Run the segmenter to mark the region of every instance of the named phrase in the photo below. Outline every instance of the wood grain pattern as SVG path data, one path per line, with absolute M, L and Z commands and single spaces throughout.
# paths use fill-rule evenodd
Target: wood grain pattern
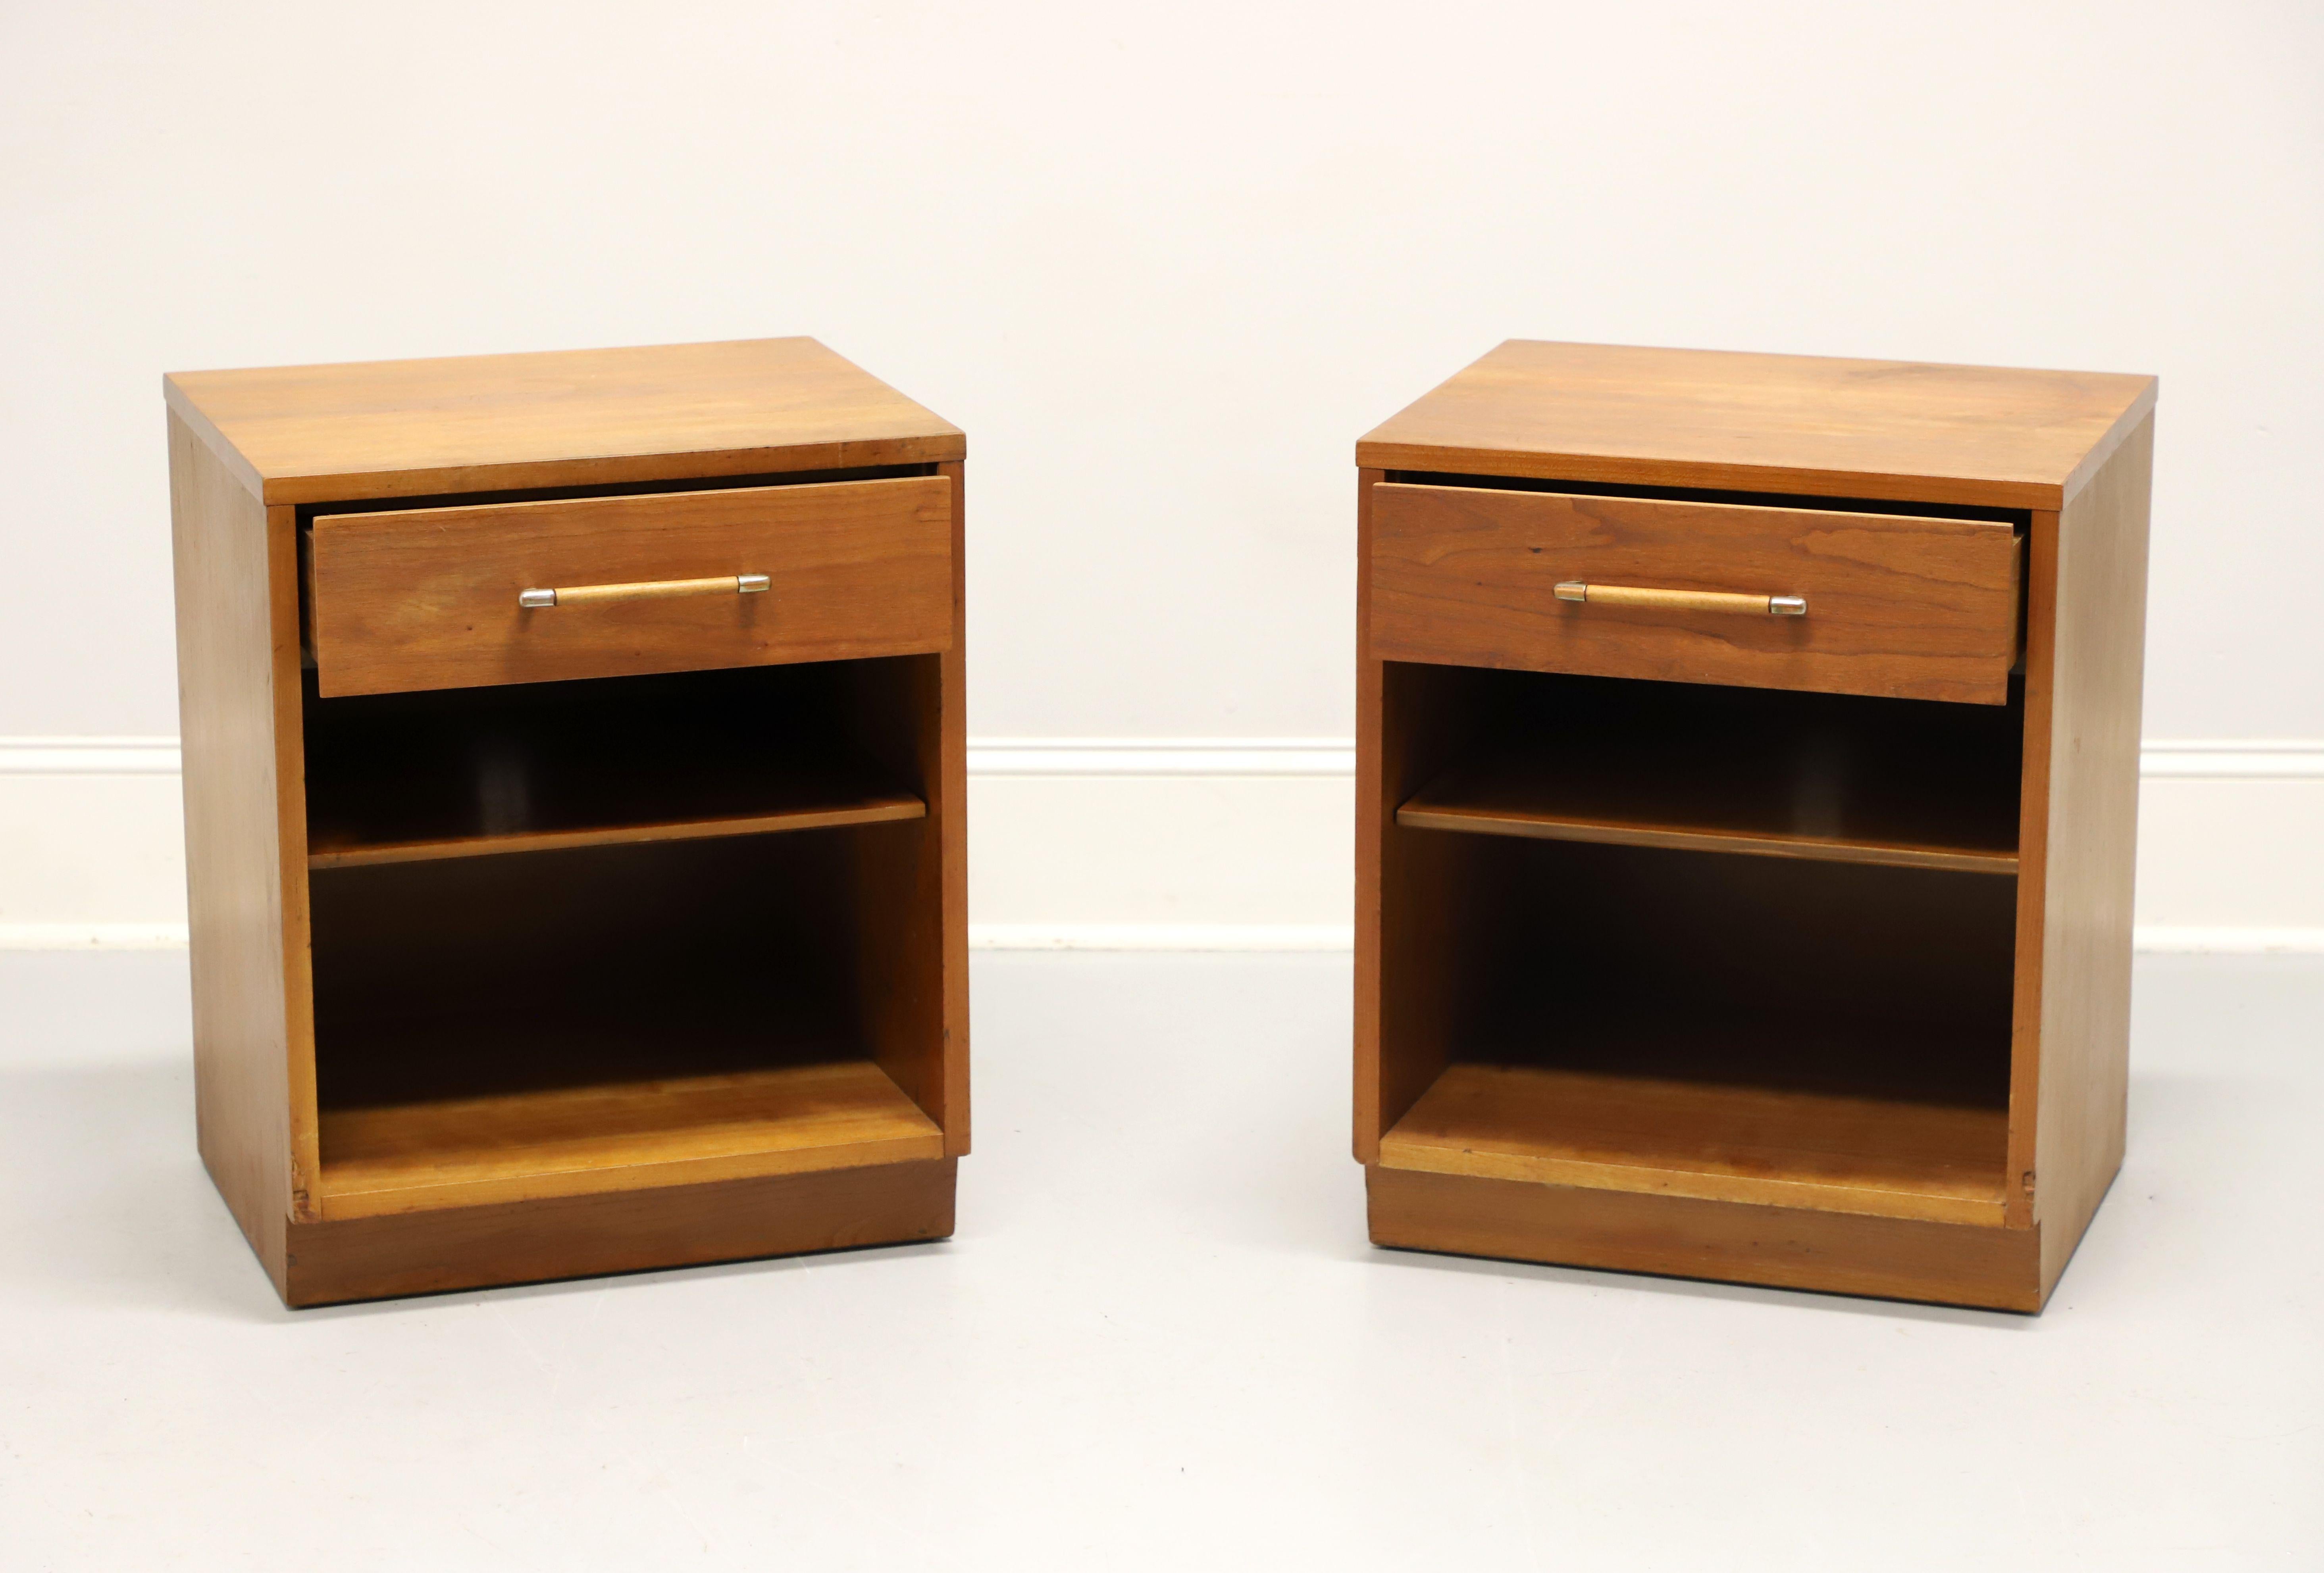
M 2016 649 L 2019 550 L 2010 525 L 1986 521 L 1386 483 L 1374 488 L 1370 641 L 1381 658 L 1990 704 L 2003 703 Z M 1554 593 L 1559 581 L 1807 598 L 1807 617 L 1743 617 L 1730 612 L 1566 602 Z
M 1471 750 L 1397 809 L 1397 823 L 1415 828 L 2014 875 L 2023 708 L 1913 704 L 1791 693 L 1509 674 L 1506 698 Z
M 2043 1295 L 2052 1289 L 2120 1166 L 2126 1140 L 2134 883 L 2153 428 L 2150 417 L 2057 516 L 2055 621 L 2047 735 L 2047 792 L 2027 797 L 2043 808 L 2046 877 L 2040 893 L 2038 1084 L 2033 1211 L 2042 1228 Z
M 943 649 L 952 639 L 952 482 L 936 476 L 318 516 L 310 547 L 315 649 L 320 694 L 329 696 L 882 656 Z M 747 572 L 770 575 L 768 593 L 523 609 L 517 597 L 526 587 L 687 578 Z
M 204 1161 L 246 1237 L 279 1288 L 283 1283 L 285 1225 L 293 1215 L 311 1215 L 315 1127 L 300 750 L 297 725 L 298 636 L 293 523 L 287 510 L 269 512 L 173 418 L 170 443 L 190 933 L 198 1141 Z M 281 728 L 286 689 L 292 725 Z
M 1509 340 L 1367 435 L 1356 446 L 1359 466 L 1674 487 L 1758 491 L 2032 509 L 2057 509 L 2152 409 L 2156 387 L 2152 377 Z
M 809 338 L 797 337 L 708 344 L 175 373 L 164 382 L 172 407 L 256 494 L 275 504 L 433 495 L 961 460 L 965 444 L 960 430 Z
M 346 1220 L 294 1224 L 289 1231 L 286 1302 L 299 1306 L 943 1238 L 953 1233 L 956 1164 L 941 1160 L 433 1210 Z
M 322 1114 L 322 1214 L 326 1220 L 442 1208 L 941 1158 L 942 1133 L 876 1064 L 853 1061 L 605 1085 L 551 1088 L 397 1105 L 327 1108 Z
M 1452 1064 L 1381 1141 L 1379 1163 L 1385 1167 L 1569 1186 L 1998 1227 L 2002 1223 L 2007 1117 L 2003 1109 L 1553 1068 Z
M 2040 1309 L 2040 1231 L 1761 1206 L 1373 1167 L 1367 1173 L 1371 1238 L 1379 1245 L 1474 1256 L 2024 1311 Z

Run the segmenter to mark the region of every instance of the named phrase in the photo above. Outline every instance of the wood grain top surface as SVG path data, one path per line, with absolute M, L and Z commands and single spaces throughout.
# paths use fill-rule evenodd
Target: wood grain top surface
M 2154 404 L 2157 382 L 2148 376 L 1508 340 L 1360 439 L 1357 465 L 1384 469 L 1521 475 L 1596 483 L 1784 492 L 2043 510 L 2060 508 Z
M 175 373 L 163 379 L 166 399 L 255 494 L 274 504 L 568 486 L 958 460 L 966 451 L 962 431 L 809 337 Z

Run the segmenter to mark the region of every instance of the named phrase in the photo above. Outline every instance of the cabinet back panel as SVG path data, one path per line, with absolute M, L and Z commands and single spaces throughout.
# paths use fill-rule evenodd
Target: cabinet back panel
M 1386 828 L 1383 861 L 1402 893 L 1383 908 L 1382 1086 L 1425 1088 L 1447 1059 L 1550 1064 L 1988 1104 L 2006 1098 L 2016 882 L 2006 876 L 1462 833 L 1397 824 Z M 1399 781 L 1425 780 L 1478 755 L 1534 747 L 1552 771 L 1561 734 L 1592 737 L 1591 770 L 1628 750 L 1645 759 L 1639 798 L 1729 794 L 1738 774 L 1719 749 L 1756 739 L 1775 763 L 1805 761 L 1790 789 L 1812 788 L 1802 805 L 1847 824 L 1865 791 L 1893 806 L 1899 792 L 1923 794 L 1935 817 L 2006 823 L 2015 811 L 2019 703 L 1992 708 L 1388 663 L 1384 695 Z M 1397 1099 L 1383 1099 L 1388 1125 L 1403 1114 Z M 1943 741 L 1932 757 L 1921 757 L 1928 734 Z
M 1575 843 L 1447 837 L 1446 963 L 1452 977 L 1454 1058 L 1999 1106 L 2006 1100 L 2015 884 L 1981 875 Z
M 855 981 L 876 934 L 857 924 L 852 866 L 868 839 L 917 833 L 911 822 L 708 842 L 683 842 L 318 870 L 313 881 L 318 1093 L 325 1107 L 591 1084 L 863 1056 Z
M 327 857 L 364 857 L 369 850 L 412 843 L 446 852 L 464 842 L 484 849 L 510 838 L 602 829 L 610 840 L 622 827 L 775 814 L 789 808 L 924 796 L 924 775 L 908 751 L 867 749 L 858 737 L 913 724 L 912 697 L 888 686 L 867 700 L 854 697 L 874 675 L 857 668 L 913 665 L 909 657 L 887 662 L 833 663 L 323 699 L 308 685 L 309 845 Z M 893 713 L 862 714 L 867 703 Z

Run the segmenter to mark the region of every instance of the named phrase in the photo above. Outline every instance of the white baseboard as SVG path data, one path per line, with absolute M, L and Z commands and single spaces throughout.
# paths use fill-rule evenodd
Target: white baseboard
M 2216 926 L 2212 927 L 2141 924 L 2135 930 L 2136 947 L 2146 952 L 2191 953 L 2324 952 L 2324 927 L 2274 928 Z
M 175 738 L 0 738 L 0 949 L 142 948 L 185 941 L 184 867 L 179 750 Z
M 970 924 L 971 947 L 995 950 L 1342 952 L 1353 949 L 1352 924 Z
M 1345 740 L 995 739 L 971 742 L 971 943 L 983 948 L 1130 950 L 1337 950 L 1351 943 L 1352 748 Z M 2138 886 L 2139 945 L 2160 951 L 2324 951 L 2324 742 L 2149 742 L 2144 753 Z M 183 874 L 176 741 L 164 738 L 0 738 L 0 948 L 141 947 L 184 943 Z
M 188 926 L 184 922 L 151 924 L 88 922 L 0 923 L 0 951 L 115 950 L 170 950 L 185 948 L 189 943 Z

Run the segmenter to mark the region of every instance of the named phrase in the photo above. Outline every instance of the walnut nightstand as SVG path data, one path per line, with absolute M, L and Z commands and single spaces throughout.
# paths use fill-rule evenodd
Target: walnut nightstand
M 1355 1154 L 1368 1167 L 1371 1237 L 1381 1245 L 2032 1311 L 2043 1305 L 2122 1159 L 2153 380 L 2139 377 L 1509 342 L 1361 440 Z
M 183 374 L 168 378 L 200 1152 L 285 1302 L 297 1305 L 948 1236 L 957 1157 L 968 1149 L 961 432 L 809 339 Z

